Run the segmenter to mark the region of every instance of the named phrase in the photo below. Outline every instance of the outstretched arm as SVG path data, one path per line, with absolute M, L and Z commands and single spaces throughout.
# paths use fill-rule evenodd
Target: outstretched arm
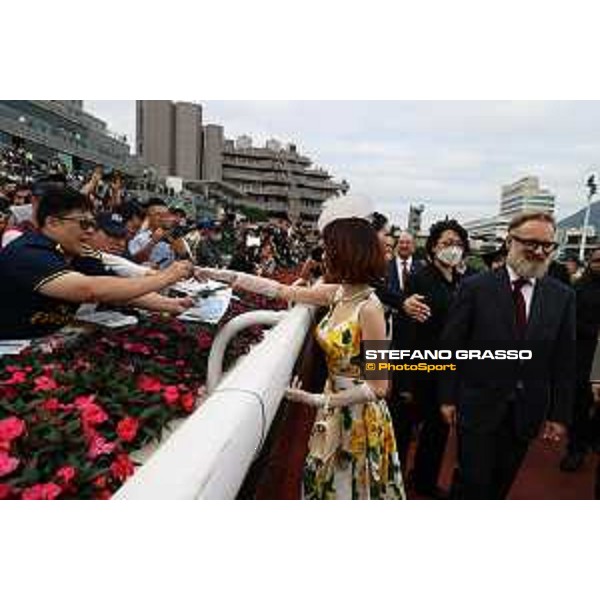
M 268 278 L 228 270 L 197 267 L 194 272 L 196 277 L 201 280 L 212 279 L 230 284 L 233 288 L 259 294 L 271 298 L 277 298 L 292 302 L 325 306 L 330 305 L 339 286 L 335 284 L 324 284 L 320 283 L 308 288 L 300 286 L 288 286 Z
M 126 278 L 113 276 L 87 276 L 74 271 L 69 271 L 41 285 L 38 290 L 43 295 L 71 302 L 88 302 L 125 303 L 150 293 L 159 291 L 168 286 L 188 277 L 191 272 L 191 264 L 184 261 L 175 263 L 159 273 L 145 277 Z

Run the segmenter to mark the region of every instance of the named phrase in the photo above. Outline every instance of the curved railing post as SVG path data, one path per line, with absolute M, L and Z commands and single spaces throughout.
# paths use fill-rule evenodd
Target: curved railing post
M 287 313 L 283 311 L 257 310 L 241 314 L 229 321 L 219 332 L 213 341 L 208 360 L 206 386 L 208 394 L 212 393 L 216 387 L 222 375 L 223 358 L 229 342 L 240 332 L 249 327 L 257 325 L 268 326 L 273 326 L 278 324 Z

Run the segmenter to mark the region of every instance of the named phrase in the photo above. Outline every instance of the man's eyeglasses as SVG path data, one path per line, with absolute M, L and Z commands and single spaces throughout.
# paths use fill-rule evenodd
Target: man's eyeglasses
M 522 238 L 511 233 L 511 238 L 516 240 L 526 248 L 531 251 L 536 251 L 538 247 L 541 248 L 544 253 L 548 255 L 555 251 L 559 245 L 557 242 L 543 241 L 531 239 Z
M 78 217 L 72 216 L 74 217 L 56 217 L 59 219 L 65 221 L 72 221 L 77 222 L 82 230 L 97 230 L 97 225 L 95 219 L 88 217 Z

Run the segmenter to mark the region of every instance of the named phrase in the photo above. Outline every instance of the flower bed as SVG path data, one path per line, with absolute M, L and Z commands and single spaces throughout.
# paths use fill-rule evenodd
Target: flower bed
M 165 426 L 174 419 L 184 417 L 193 411 L 203 394 L 208 354 L 216 329 L 208 325 L 185 325 L 174 319 L 154 317 L 141 320 L 138 326 L 116 331 L 98 330 L 84 336 L 71 347 L 62 348 L 48 354 L 32 351 L 0 360 L 0 499 L 109 498 L 135 470 L 131 454 L 153 441 L 159 440 Z M 247 310 L 286 308 L 280 303 L 270 302 L 258 296 L 243 294 L 240 301 L 233 301 L 222 323 Z M 228 348 L 226 365 L 245 353 L 262 336 L 261 327 L 253 327 L 240 334 Z

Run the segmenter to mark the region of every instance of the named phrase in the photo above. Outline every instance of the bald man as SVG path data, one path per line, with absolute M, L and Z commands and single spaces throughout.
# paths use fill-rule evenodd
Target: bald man
M 407 394 L 409 387 L 409 379 L 404 372 L 394 372 L 389 405 L 395 432 L 401 464 L 405 466 L 409 446 L 411 441 L 413 425 L 409 408 Z M 398 237 L 393 258 L 389 261 L 388 270 L 388 290 L 395 293 L 400 293 L 410 297 L 410 279 L 424 266 L 425 262 L 414 258 L 415 244 L 413 236 L 408 232 L 402 232 Z M 393 316 L 392 343 L 394 348 L 401 348 L 406 342 L 411 317 L 403 311 L 398 311 Z

